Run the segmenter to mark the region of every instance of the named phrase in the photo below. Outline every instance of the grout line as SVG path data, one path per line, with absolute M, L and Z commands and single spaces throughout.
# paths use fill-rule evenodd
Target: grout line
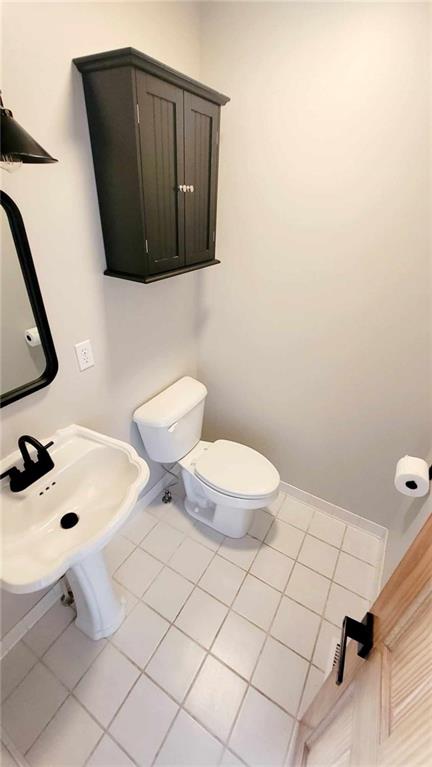
M 121 709 L 125 704 L 129 696 L 136 685 L 143 676 L 149 679 L 154 684 L 178 706 L 178 710 L 171 723 L 153 759 L 156 760 L 158 755 L 167 739 L 181 710 L 183 710 L 206 731 L 210 733 L 223 747 L 221 758 L 228 751 L 235 753 L 228 745 L 243 706 L 245 698 L 250 688 L 257 690 L 261 695 L 275 705 L 288 716 L 292 719 L 294 724 L 297 720 L 297 716 L 291 714 L 278 703 L 270 698 L 268 695 L 252 684 L 252 679 L 259 663 L 264 650 L 270 637 L 283 647 L 296 655 L 304 661 L 308 663 L 308 668 L 296 713 L 297 715 L 300 708 L 305 689 L 311 670 L 312 666 L 318 668 L 312 662 L 312 660 L 322 625 L 325 619 L 324 617 L 325 611 L 329 597 L 331 586 L 334 582 L 334 576 L 342 548 L 343 543 L 347 530 L 347 526 L 345 525 L 344 535 L 340 544 L 331 579 L 321 573 L 318 574 L 327 579 L 330 584 L 327 595 L 321 615 L 321 619 L 315 640 L 313 652 L 310 660 L 303 658 L 300 654 L 293 650 L 275 637 L 272 636 L 271 632 L 275 620 L 284 597 L 291 578 L 300 554 L 310 526 L 312 522 L 314 515 L 311 518 L 306 529 L 302 531 L 304 535 L 295 558 L 291 557 L 277 549 L 270 548 L 293 562 L 291 569 L 283 590 L 277 589 L 262 578 L 250 572 L 259 552 L 263 547 L 269 545 L 265 540 L 277 518 L 280 523 L 289 524 L 280 519 L 275 515 L 271 514 L 272 520 L 263 540 L 259 537 L 249 536 L 256 549 L 247 569 L 241 566 L 226 557 L 220 550 L 226 541 L 231 539 L 223 538 L 216 549 L 207 547 L 187 532 L 176 527 L 168 522 L 164 523 L 169 525 L 185 536 L 179 544 L 167 562 L 160 560 L 149 552 L 145 552 L 162 564 L 162 568 L 147 587 L 141 597 L 137 597 L 126 587 L 119 581 L 115 580 L 126 592 L 131 594 L 137 601 L 126 617 L 127 618 L 139 604 L 143 604 L 165 620 L 167 623 L 167 628 L 146 662 L 143 669 L 134 662 L 131 658 L 112 642 L 112 645 L 131 663 L 136 667 L 139 673 L 135 681 L 106 727 L 102 725 L 96 718 L 76 696 L 75 691 L 77 686 L 85 675 L 92 667 L 94 663 L 111 641 L 110 637 L 104 643 L 100 651 L 92 661 L 90 665 L 82 674 L 71 690 L 69 690 L 46 664 L 43 659 L 48 651 L 70 626 L 71 621 L 46 649 L 41 657 L 37 656 L 37 661 L 47 668 L 57 679 L 67 691 L 67 696 L 65 700 L 46 724 L 30 747 L 31 748 L 41 735 L 60 709 L 68 699 L 69 697 L 73 697 L 81 707 L 83 707 L 102 730 L 101 736 L 86 761 L 87 763 L 98 746 L 105 732 L 117 744 L 122 751 L 130 756 L 122 744 L 117 742 L 116 738 L 109 732 L 109 728 Z M 231 612 L 240 615 L 233 609 L 233 605 L 248 575 L 250 575 L 274 590 L 279 594 L 279 600 L 269 627 L 267 631 L 263 630 L 262 626 L 258 626 L 252 621 L 244 616 L 241 617 L 264 632 L 265 637 L 250 675 L 248 679 L 231 667 L 223 660 L 215 655 L 213 651 L 214 646 Z M 226 740 L 224 740 L 213 732 L 184 707 L 188 697 L 208 657 L 212 657 L 233 673 L 246 684 L 245 691 L 231 726 Z M 204 651 L 203 658 L 194 675 L 180 703 L 155 680 L 149 676 L 147 669 L 153 658 L 172 627 L 174 627 Z M 204 647 L 174 623 L 196 589 L 200 589 L 221 604 L 227 612 L 212 640 L 209 648 Z M 166 567 L 172 572 L 188 581 L 193 587 L 191 592 L 176 614 L 173 620 L 168 619 L 152 606 L 145 603 L 145 595 L 151 587 L 155 580 Z M 243 577 L 230 604 L 228 605 L 220 599 L 200 585 L 200 583 L 211 564 L 218 555 L 242 571 Z M 179 547 L 187 538 L 190 538 L 213 553 L 197 582 L 191 580 L 169 566 L 169 562 Z M 158 518 L 155 514 L 156 524 L 141 540 L 139 544 L 135 544 L 134 542 L 127 539 L 135 548 L 125 558 L 116 569 L 112 575 L 122 566 L 136 549 L 141 547 L 143 541 L 157 526 L 163 520 L 163 516 Z M 286 760 L 294 730 L 294 725 L 285 754 L 284 761 Z M 278 512 L 282 508 L 285 499 L 283 497 Z M 300 602 L 296 602 L 306 609 L 311 610 Z M 135 765 L 137 764 L 133 757 L 130 757 Z M 311 568 L 307 568 L 313 572 L 317 572 Z M 243 762 L 242 757 L 237 757 Z M 318 614 L 312 610 L 313 614 Z M 23 679 L 20 684 L 25 680 Z

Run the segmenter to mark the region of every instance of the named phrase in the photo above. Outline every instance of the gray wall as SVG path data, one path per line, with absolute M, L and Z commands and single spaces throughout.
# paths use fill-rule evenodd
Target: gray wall
M 104 255 L 81 77 L 71 62 L 73 57 L 126 46 L 135 47 L 192 76 L 199 77 L 199 6 L 194 4 L 148 3 L 72 3 L 20 4 L 6 3 L 3 7 L 3 97 L 17 119 L 60 162 L 51 166 L 26 165 L 13 175 L 2 173 L 2 184 L 20 208 L 25 223 L 59 359 L 59 373 L 51 386 L 2 410 L 3 455 L 15 448 L 17 436 L 26 432 L 41 437 L 73 421 L 131 442 L 142 452 L 141 442 L 130 418 L 135 407 L 185 373 L 196 375 L 197 348 L 195 303 L 200 276 L 193 274 L 147 286 L 103 276 Z M 15 623 L 41 595 L 27 597 L 8 595 L 3 600 L 3 633 Z M 80 374 L 73 345 L 89 337 L 92 343 L 96 366 Z M 161 475 L 159 467 L 153 466 L 149 488 Z
M 206 427 L 209 438 L 223 436 L 252 444 L 273 459 L 285 481 L 389 527 L 400 535 L 404 527 L 407 501 L 393 490 L 394 463 L 405 453 L 431 458 L 432 418 L 430 240 L 430 12 L 428 4 L 356 3 L 215 3 L 204 6 L 201 74 L 233 98 L 222 118 L 218 251 L 224 266 L 204 276 L 205 286 L 201 295 L 199 375 L 209 387 Z

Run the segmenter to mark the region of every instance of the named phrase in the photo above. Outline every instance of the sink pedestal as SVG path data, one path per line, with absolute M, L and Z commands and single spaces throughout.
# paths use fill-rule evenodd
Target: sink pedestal
M 107 569 L 102 551 L 98 551 L 91 554 L 71 567 L 67 572 L 67 577 L 74 595 L 77 614 L 76 625 L 81 631 L 94 640 L 109 636 L 115 632 L 123 621 L 125 610 L 124 606 L 114 591 L 112 581 Z

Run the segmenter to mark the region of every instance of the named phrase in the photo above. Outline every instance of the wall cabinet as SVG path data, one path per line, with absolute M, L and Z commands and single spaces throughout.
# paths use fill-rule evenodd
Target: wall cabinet
M 146 283 L 218 263 L 215 255 L 220 108 L 229 98 L 191 79 L 131 48 L 120 50 L 78 58 L 73 61 L 82 74 L 107 264 L 105 274 Z

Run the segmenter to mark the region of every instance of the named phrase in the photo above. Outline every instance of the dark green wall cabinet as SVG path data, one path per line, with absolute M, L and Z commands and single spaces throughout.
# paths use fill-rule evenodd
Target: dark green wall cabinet
M 146 283 L 218 263 L 215 256 L 217 188 L 220 108 L 229 98 L 191 79 L 131 48 L 73 59 L 82 74 L 107 263 L 105 274 Z

